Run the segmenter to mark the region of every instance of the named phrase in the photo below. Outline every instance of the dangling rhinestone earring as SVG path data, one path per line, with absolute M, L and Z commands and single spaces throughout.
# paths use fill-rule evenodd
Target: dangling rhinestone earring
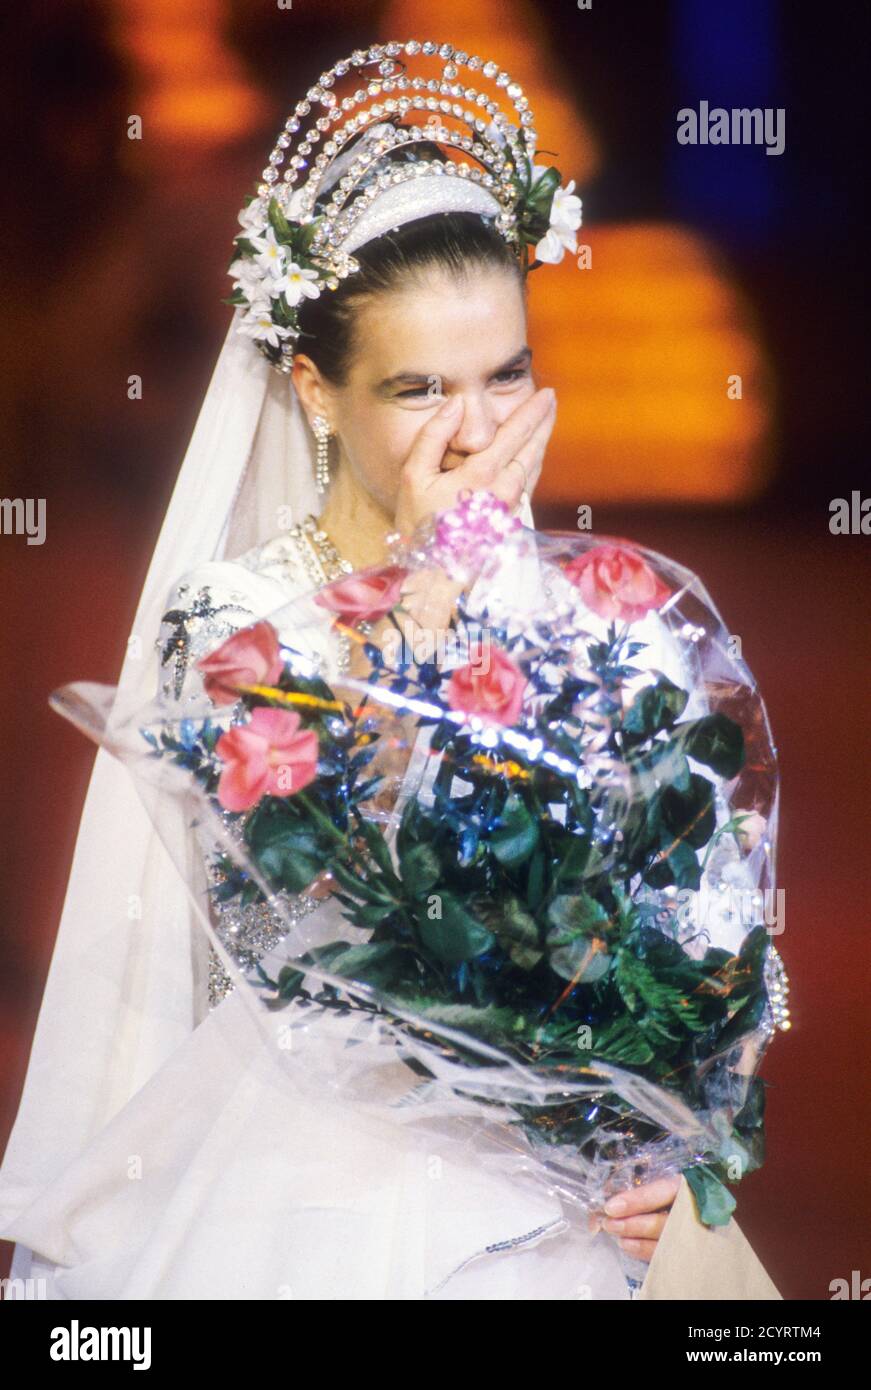
M 319 494 L 324 494 L 327 490 L 330 482 L 329 469 L 329 441 L 332 436 L 328 422 L 322 415 L 316 415 L 312 421 L 312 427 L 317 443 L 316 466 L 316 487 Z

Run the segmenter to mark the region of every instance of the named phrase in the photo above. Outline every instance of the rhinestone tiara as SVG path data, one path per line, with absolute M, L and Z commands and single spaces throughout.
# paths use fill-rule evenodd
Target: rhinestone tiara
M 230 269 L 235 290 L 226 302 L 246 308 L 239 325 L 281 373 L 291 370 L 300 303 L 338 285 L 360 267 L 352 253 L 366 243 L 407 222 L 438 212 L 472 211 L 489 220 L 517 253 L 525 272 L 577 248 L 573 233 L 580 224 L 580 199 L 573 196 L 574 180 L 564 189 L 557 168 L 533 166 L 537 139 L 529 104 L 521 89 L 499 65 L 441 43 L 409 41 L 373 45 L 356 51 L 324 72 L 287 119 L 261 175 L 263 180 L 240 214 L 235 253 Z M 529 246 L 535 246 L 536 259 L 530 263 Z

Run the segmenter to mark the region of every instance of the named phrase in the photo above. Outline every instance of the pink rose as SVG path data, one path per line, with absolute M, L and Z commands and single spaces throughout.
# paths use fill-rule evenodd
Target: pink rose
M 627 545 L 600 545 L 569 561 L 564 568 L 565 575 L 577 587 L 586 606 L 606 620 L 616 619 L 632 622 L 644 617 L 649 610 L 659 608 L 672 591 L 661 582 L 648 564 Z
M 218 801 L 227 810 L 236 812 L 246 810 L 255 805 L 264 795 L 287 796 L 299 791 L 315 778 L 318 758 L 318 740 L 314 729 L 300 730 L 300 714 L 296 712 L 258 706 L 253 712 L 249 723 L 231 728 L 218 739 L 214 749 L 225 765 L 219 780 Z
M 264 620 L 234 634 L 215 650 L 194 664 L 202 671 L 205 691 L 216 704 L 232 704 L 238 699 L 240 685 L 274 685 L 280 676 L 283 666 L 277 633 L 272 625 Z
M 485 722 L 509 726 L 516 722 L 521 710 L 527 678 L 503 649 L 491 645 L 488 649 L 489 660 L 485 669 L 479 664 L 468 664 L 453 671 L 448 684 L 447 699 L 451 708 L 479 716 Z
M 334 582 L 322 588 L 315 597 L 315 602 L 335 613 L 344 621 L 351 624 L 367 621 L 376 621 L 384 616 L 396 606 L 401 596 L 401 584 L 407 574 L 406 570 L 398 566 L 386 566 L 378 570 L 368 571 L 356 576 Z

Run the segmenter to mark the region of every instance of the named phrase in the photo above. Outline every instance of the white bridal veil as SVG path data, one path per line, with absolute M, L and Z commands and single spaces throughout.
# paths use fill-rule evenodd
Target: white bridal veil
M 101 746 L 97 752 L 83 810 L 64 905 L 31 1052 L 20 1106 L 0 1171 L 0 1237 L 143 1086 L 197 1026 L 197 958 L 203 947 L 183 879 L 154 827 L 125 767 Z M 247 337 L 235 331 L 243 309 L 236 309 L 209 385 L 152 555 L 118 682 L 117 704 L 145 705 L 158 692 L 159 658 L 155 643 L 169 593 L 180 576 L 203 562 L 236 557 L 310 514 L 319 515 L 322 503 L 314 483 L 314 441 L 289 377 L 275 371 Z M 29 1271 L 29 1252 L 18 1244 L 12 1274 L 24 1278 Z M 527 527 L 535 524 L 525 493 L 519 514 Z

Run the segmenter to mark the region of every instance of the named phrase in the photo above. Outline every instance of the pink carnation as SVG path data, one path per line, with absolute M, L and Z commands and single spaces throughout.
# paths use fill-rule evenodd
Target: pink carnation
M 215 650 L 194 664 L 203 674 L 203 681 L 206 692 L 217 705 L 234 703 L 238 699 L 240 685 L 274 685 L 282 672 L 283 665 L 277 633 L 271 624 L 265 620 L 236 632 Z
M 586 606 L 604 619 L 632 622 L 644 617 L 649 610 L 659 608 L 670 595 L 672 591 L 660 581 L 651 567 L 631 547 L 619 545 L 599 545 L 582 555 L 573 558 L 564 567 L 565 576 L 577 587 Z
M 217 796 L 220 804 L 227 810 L 237 812 L 252 808 L 264 795 L 289 796 L 299 791 L 316 777 L 318 754 L 318 740 L 314 729 L 302 730 L 300 716 L 297 712 L 257 706 L 247 724 L 233 727 L 220 737 L 215 746 L 216 754 L 225 765 L 220 777 Z

